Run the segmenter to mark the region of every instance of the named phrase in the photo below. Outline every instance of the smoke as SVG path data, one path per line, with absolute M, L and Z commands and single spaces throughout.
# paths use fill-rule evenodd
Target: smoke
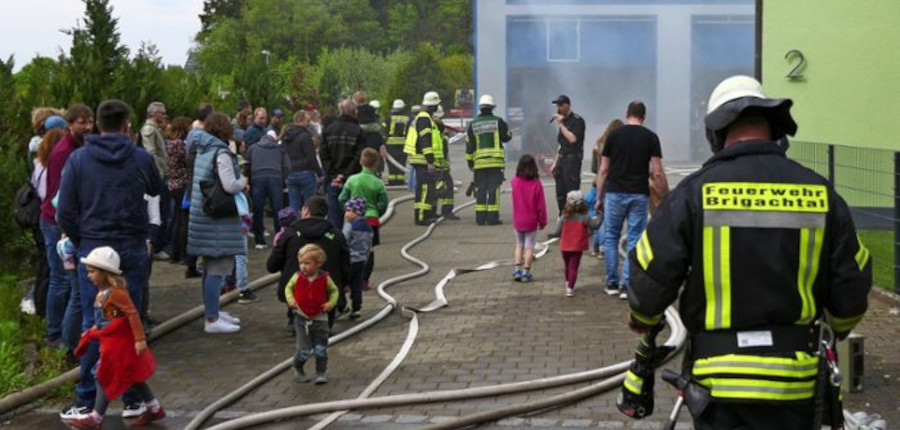
M 556 149 L 557 126 L 546 123 L 557 110 L 550 102 L 563 93 L 572 99 L 572 110 L 586 120 L 585 160 L 589 160 L 591 149 L 610 121 L 617 118 L 624 120 L 626 106 L 633 100 L 643 101 L 649 110 L 645 126 L 659 133 L 665 157 L 682 161 L 706 159 L 709 155 L 701 124 L 707 98 L 712 88 L 728 75 L 753 73 L 753 0 L 708 1 L 638 0 L 632 2 L 590 1 L 553 2 L 532 0 L 478 1 L 478 14 L 502 14 L 505 20 L 505 33 L 479 25 L 476 44 L 488 37 L 505 39 L 506 73 L 506 114 L 517 136 L 511 147 L 512 152 L 553 153 Z M 479 75 L 486 69 L 503 74 L 502 68 L 484 64 L 485 57 L 479 57 Z M 478 88 L 478 92 L 493 91 L 503 94 L 495 89 Z

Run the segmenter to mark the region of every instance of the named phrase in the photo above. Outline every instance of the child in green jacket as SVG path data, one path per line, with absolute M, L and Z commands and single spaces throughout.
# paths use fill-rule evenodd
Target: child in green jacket
M 361 152 L 360 163 L 363 169 L 360 173 L 350 176 L 344 186 L 339 198 L 339 202 L 342 207 L 351 197 L 360 197 L 366 201 L 366 210 L 365 215 L 366 223 L 372 227 L 373 233 L 372 251 L 371 251 L 364 271 L 364 290 L 369 290 L 370 279 L 374 266 L 374 247 L 380 243 L 379 229 L 380 225 L 380 216 L 386 212 L 388 204 L 388 197 L 384 183 L 375 173 L 379 160 L 378 152 L 371 148 L 366 148 Z

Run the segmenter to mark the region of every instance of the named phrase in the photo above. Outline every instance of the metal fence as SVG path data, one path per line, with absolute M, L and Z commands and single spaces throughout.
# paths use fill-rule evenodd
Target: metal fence
M 880 254 L 873 252 L 876 266 L 892 265 L 890 284 L 882 286 L 900 293 L 900 191 L 900 152 L 888 150 L 852 147 L 823 143 L 796 141 L 791 141 L 788 156 L 829 179 L 837 191 L 847 202 L 850 207 L 858 230 L 872 231 L 890 238 L 890 245 L 884 248 L 888 251 L 893 250 L 893 259 L 887 251 Z

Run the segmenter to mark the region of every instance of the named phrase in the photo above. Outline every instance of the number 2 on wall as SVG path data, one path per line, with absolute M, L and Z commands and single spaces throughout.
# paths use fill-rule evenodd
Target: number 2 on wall
M 790 61 L 792 57 L 796 57 L 799 60 L 797 64 L 790 70 L 786 76 L 786 78 L 790 79 L 795 80 L 803 79 L 804 75 L 800 72 L 805 68 L 805 58 L 801 51 L 795 49 L 791 49 L 785 54 L 784 59 Z

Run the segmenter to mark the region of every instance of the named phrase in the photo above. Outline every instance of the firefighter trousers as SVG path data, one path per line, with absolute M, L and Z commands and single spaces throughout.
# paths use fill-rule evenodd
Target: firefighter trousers
M 439 174 L 439 178 L 436 184 L 438 203 L 441 207 L 440 214 L 443 215 L 451 214 L 454 208 L 454 186 L 453 179 L 448 168 L 442 168 Z
M 435 207 L 437 202 L 436 183 L 438 178 L 437 173 L 429 173 L 427 166 L 418 165 L 414 165 L 416 179 L 414 209 L 414 220 L 416 224 L 428 224 L 436 218 L 435 211 Z
M 384 160 L 388 168 L 388 185 L 405 185 L 406 181 L 406 172 L 393 164 L 388 160 Z M 406 165 L 407 154 L 403 152 L 404 146 L 401 144 L 397 145 L 387 145 L 387 153 L 401 165 Z
M 745 430 L 807 429 L 813 427 L 813 417 L 815 409 L 812 403 L 804 404 L 777 405 L 763 404 L 740 404 L 711 402 L 695 422 L 695 429 L 700 430 Z
M 485 168 L 474 170 L 474 178 L 476 186 L 476 223 L 479 225 L 495 225 L 499 223 L 499 204 L 500 190 L 504 177 L 503 168 Z

